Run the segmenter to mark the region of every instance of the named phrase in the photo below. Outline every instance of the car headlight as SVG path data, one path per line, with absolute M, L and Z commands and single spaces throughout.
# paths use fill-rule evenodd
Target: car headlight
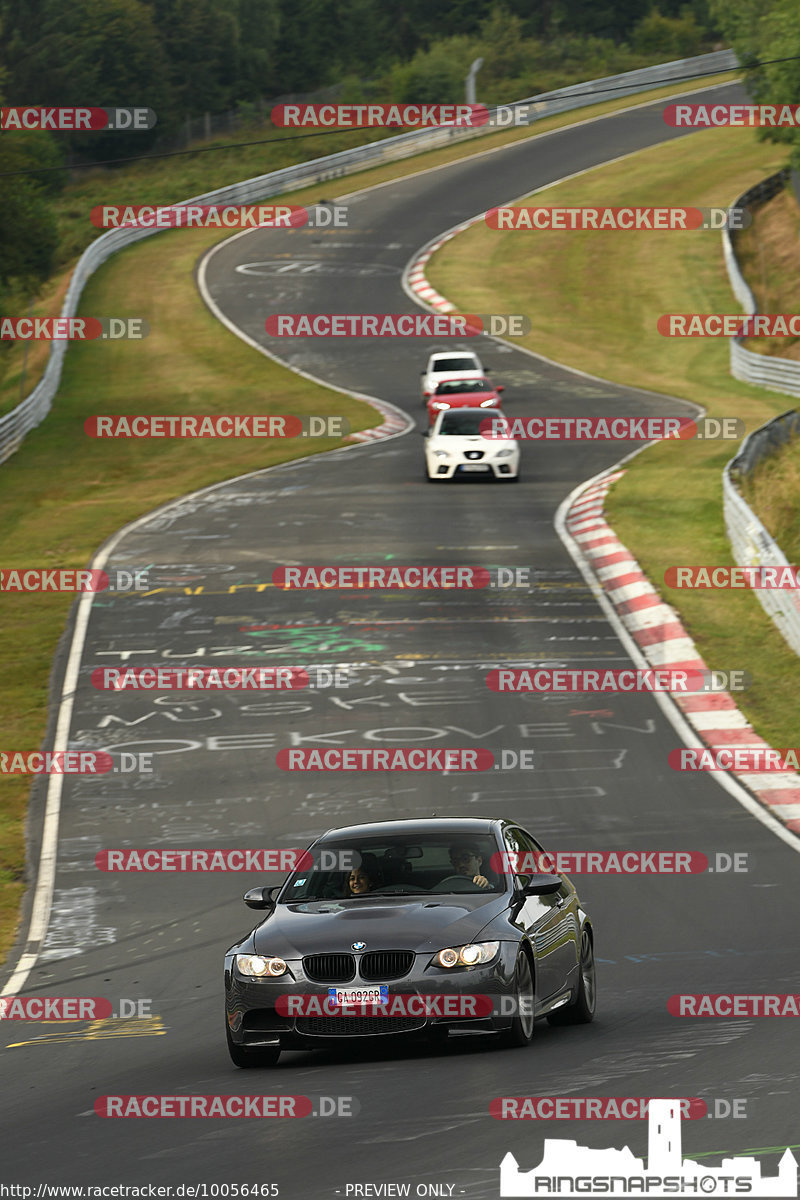
M 432 452 L 436 458 L 449 458 L 449 452 L 442 450 L 436 450 Z
M 439 410 L 449 409 L 450 405 L 449 402 L 439 401 L 435 401 L 432 406 L 434 409 Z
M 503 458 L 512 456 L 514 452 L 512 449 L 505 449 L 496 453 L 495 458 Z
M 437 953 L 432 960 L 432 965 L 448 968 L 459 967 L 468 967 L 488 963 L 497 955 L 500 943 L 496 941 L 491 942 L 475 943 L 453 948 L 446 948 Z
M 496 407 L 498 403 L 496 399 L 485 400 L 480 403 L 480 407 L 488 408 L 489 407 Z
M 236 958 L 236 964 L 240 973 L 248 977 L 257 978 L 279 977 L 288 971 L 288 966 L 282 958 L 257 955 L 239 954 Z

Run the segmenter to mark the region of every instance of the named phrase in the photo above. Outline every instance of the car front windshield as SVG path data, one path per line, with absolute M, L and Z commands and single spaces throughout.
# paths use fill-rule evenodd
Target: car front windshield
M 479 436 L 484 433 L 491 434 L 496 437 L 498 432 L 495 428 L 497 418 L 489 415 L 485 410 L 475 409 L 467 411 L 456 411 L 445 412 L 438 430 L 438 435 Z
M 447 371 L 466 371 L 479 369 L 473 359 L 466 357 L 460 358 L 451 358 L 434 361 L 432 368 L 432 373 L 443 373 Z
M 506 877 L 491 866 L 498 865 L 499 853 L 492 836 L 484 834 L 473 836 L 453 830 L 420 836 L 400 835 L 362 837 L 321 843 L 311 849 L 312 861 L 310 867 L 294 872 L 287 880 L 280 898 L 281 903 L 314 900 L 358 901 L 370 895 L 433 895 L 450 893 L 495 894 L 506 890 Z
M 492 390 L 490 382 L 483 378 L 477 378 L 472 380 L 444 381 L 438 384 L 436 388 L 436 395 L 472 394 L 484 392 L 488 392 Z

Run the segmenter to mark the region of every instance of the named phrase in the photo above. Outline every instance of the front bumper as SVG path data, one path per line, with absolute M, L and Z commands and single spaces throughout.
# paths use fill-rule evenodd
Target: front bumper
M 433 952 L 415 955 L 415 963 L 406 975 L 388 983 L 390 1009 L 393 996 L 420 997 L 403 1007 L 417 1010 L 407 1015 L 373 1015 L 371 1008 L 365 1015 L 340 1015 L 324 1012 L 309 1016 L 284 1016 L 275 1009 L 278 997 L 318 997 L 320 1007 L 327 998 L 329 986 L 373 986 L 356 978 L 343 985 L 325 984 L 304 977 L 301 960 L 287 960 L 294 979 L 251 980 L 242 976 L 235 967 L 233 956 L 226 960 L 226 1017 L 232 1041 L 242 1047 L 255 1049 L 278 1045 L 287 1049 L 309 1049 L 324 1042 L 422 1033 L 434 1027 L 465 1031 L 498 1032 L 508 1028 L 513 1018 L 508 998 L 513 994 L 514 970 L 518 948 L 516 943 L 502 943 L 495 961 L 485 966 L 452 970 L 427 967 Z M 492 1015 L 469 1015 L 469 1009 L 483 1013 L 483 1004 L 464 1003 L 464 996 L 491 996 Z M 460 997 L 457 1003 L 446 998 Z
M 471 460 L 461 455 L 455 455 L 446 459 L 438 459 L 432 456 L 426 461 L 429 477 L 439 479 L 449 479 L 455 476 L 481 478 L 491 477 L 496 479 L 514 477 L 519 471 L 519 455 L 499 458 L 488 452 L 482 460 Z

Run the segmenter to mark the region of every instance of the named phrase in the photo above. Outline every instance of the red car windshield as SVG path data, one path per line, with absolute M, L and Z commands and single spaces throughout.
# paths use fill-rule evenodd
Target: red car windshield
M 472 380 L 444 381 L 436 385 L 435 396 L 448 396 L 458 394 L 463 395 L 490 392 L 495 391 L 487 378 L 477 378 Z

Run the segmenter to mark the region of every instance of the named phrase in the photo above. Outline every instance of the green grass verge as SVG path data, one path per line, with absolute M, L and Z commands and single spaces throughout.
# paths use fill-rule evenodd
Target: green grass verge
M 150 337 L 139 343 L 76 343 L 68 350 L 61 386 L 51 414 L 0 469 L 0 565 L 85 566 L 101 543 L 120 526 L 186 492 L 297 456 L 297 446 L 237 442 L 92 442 L 82 434 L 83 420 L 96 412 L 336 412 L 348 417 L 353 431 L 377 423 L 374 410 L 291 374 L 246 346 L 211 318 L 196 292 L 191 273 L 200 254 L 220 237 L 216 232 L 182 231 L 159 234 L 112 258 L 90 281 L 81 300 L 80 315 L 144 316 L 151 325 Z M 111 172 L 91 171 L 59 199 L 63 259 L 75 258 L 97 234 L 87 216 L 96 204 L 174 202 L 228 183 L 370 139 L 370 135 L 344 135 L 278 145 L 148 162 Z M 33 749 L 41 744 L 46 726 L 49 670 L 72 603 L 68 595 L 21 596 L 3 595 L 3 624 L 6 650 L 0 661 L 0 720 L 7 749 Z M 640 97 L 613 100 L 535 123 L 535 128 L 501 132 L 297 191 L 283 198 L 306 204 L 383 182 L 648 100 L 735 78 L 731 72 L 708 79 L 654 89 Z M 0 958 L 6 955 L 16 933 L 25 869 L 24 825 L 29 787 L 24 776 L 0 779 Z M 35 343 L 12 348 L 0 386 L 0 414 L 18 403 L 25 359 L 24 393 L 28 394 L 43 371 L 50 346 Z M 70 265 L 30 308 L 34 315 L 56 315 L 68 283 Z M 334 443 L 319 442 L 314 448 L 320 452 Z
M 522 344 L 547 356 L 608 379 L 682 397 L 703 405 L 711 415 L 742 417 L 749 431 L 788 407 L 786 398 L 738 382 L 729 375 L 727 339 L 669 339 L 656 333 L 657 317 L 666 312 L 726 312 L 735 311 L 717 232 L 497 232 L 478 225 L 446 244 L 432 260 L 428 275 L 433 286 L 465 312 L 521 312 L 531 317 L 533 331 Z M 732 563 L 722 515 L 721 470 L 735 452 L 736 442 L 676 442 L 645 449 L 611 491 L 606 505 L 611 523 L 665 598 L 676 607 L 703 656 L 713 668 L 742 668 L 752 675 L 753 686 L 741 696 L 741 706 L 762 736 L 776 746 L 794 745 L 800 725 L 800 665 L 750 592 L 677 591 L 663 587 L 663 575 L 668 565 Z M 751 131 L 724 128 L 657 147 L 536 194 L 536 204 L 727 205 L 747 187 L 783 166 L 783 149 L 757 140 Z M 545 447 L 526 447 L 529 477 Z M 474 262 L 483 264 L 479 283 L 474 280 Z

